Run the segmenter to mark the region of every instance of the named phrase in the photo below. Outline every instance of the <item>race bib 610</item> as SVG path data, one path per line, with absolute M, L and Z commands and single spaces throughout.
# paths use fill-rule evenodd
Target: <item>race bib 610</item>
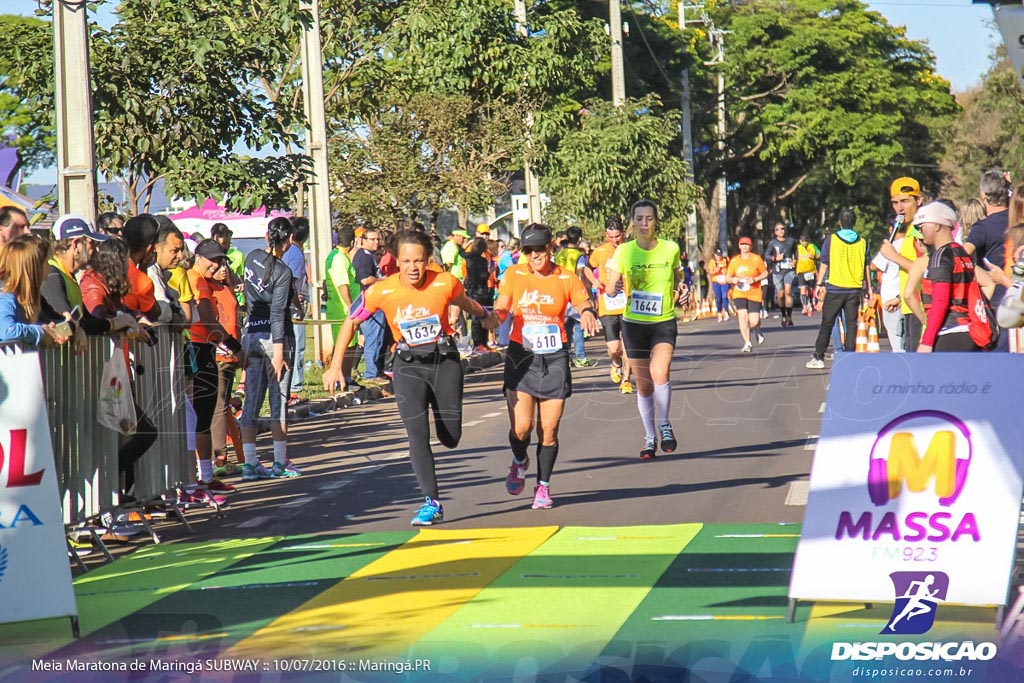
M 554 324 L 536 324 L 524 326 L 522 330 L 523 346 L 534 353 L 539 354 L 549 354 L 561 350 L 562 346 L 560 327 Z

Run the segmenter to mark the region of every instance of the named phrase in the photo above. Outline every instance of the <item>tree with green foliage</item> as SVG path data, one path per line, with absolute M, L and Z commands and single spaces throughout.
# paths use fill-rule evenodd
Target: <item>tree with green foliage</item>
M 13 171 L 33 171 L 54 164 L 56 141 L 52 119 L 47 116 L 40 116 L 40 112 L 33 102 L 23 96 L 25 89 L 33 87 L 30 83 L 26 84 L 21 70 L 0 68 L 0 134 L 4 137 L 6 146 L 18 148 L 20 166 Z M 41 40 L 48 25 L 39 19 L 29 17 L 0 15 L 0 31 L 4 36 L 4 47 L 0 48 L 0 59 L 12 59 L 2 57 L 9 50 L 18 52 L 18 59 L 37 60 L 39 54 L 52 50 L 52 46 Z M 0 178 L 0 183 L 6 182 L 8 178 Z
M 937 188 L 943 139 L 958 109 L 947 82 L 936 74 L 934 56 L 925 44 L 907 39 L 902 28 L 895 28 L 858 0 L 760 0 L 756 2 L 735 2 L 715 8 L 714 19 L 731 32 L 726 37 L 726 69 L 728 126 L 724 156 L 711 150 L 697 167 L 706 187 L 722 168 L 734 189 L 730 194 L 731 225 L 747 231 L 772 214 L 782 214 L 813 234 L 832 224 L 842 206 L 856 206 L 865 223 L 879 226 L 888 213 L 886 188 L 893 177 L 910 174 Z
M 641 100 L 629 100 L 619 108 L 604 100 L 592 100 L 579 113 L 579 126 L 563 135 L 540 169 L 542 190 L 552 197 L 545 218 L 554 226 L 580 225 L 591 238 L 599 235 L 608 216 L 626 214 L 631 203 L 641 198 L 654 199 L 664 212 L 663 226 L 669 233 L 678 231 L 687 210 L 696 197 L 695 187 L 684 182 L 686 172 L 685 163 L 672 148 L 678 137 L 678 113 L 657 114 L 654 110 L 659 103 L 653 95 Z
M 962 109 L 951 132 L 942 161 L 944 176 L 942 194 L 955 200 L 958 204 L 978 195 L 979 180 L 984 169 L 997 167 L 1009 170 L 1017 183 L 1024 170 L 1024 94 L 1014 69 L 1006 56 L 1005 49 L 1000 47 L 994 56 L 992 66 L 984 75 L 979 85 L 959 95 L 958 100 Z
M 212 3 L 201 0 L 141 0 L 117 5 L 117 22 L 110 29 L 90 25 L 90 50 L 97 168 L 105 176 L 123 180 L 131 206 L 147 210 L 155 185 L 162 177 L 170 194 L 197 198 L 225 194 L 230 208 L 246 210 L 264 206 L 291 206 L 293 194 L 309 168 L 308 158 L 297 153 L 257 159 L 234 151 L 240 143 L 250 147 L 279 149 L 282 144 L 296 141 L 303 121 L 301 103 L 271 102 L 251 84 L 274 77 L 309 19 L 291 0 L 234 0 Z M 0 68 L 18 87 L 17 96 L 44 121 L 53 110 L 52 32 L 48 23 L 41 22 L 15 35 L 0 56 Z
M 378 80 L 360 102 L 347 101 L 333 110 L 332 171 L 335 186 L 344 189 L 335 195 L 334 204 L 340 215 L 387 221 L 417 211 L 435 213 L 439 208 L 455 207 L 464 223 L 469 213 L 482 213 L 509 189 L 510 172 L 521 166 L 527 113 L 535 113 L 535 135 L 544 136 L 569 111 L 579 110 L 578 94 L 587 90 L 593 80 L 592 64 L 602 40 L 598 24 L 582 22 L 574 8 L 564 1 L 539 2 L 531 6 L 528 37 L 517 31 L 511 1 L 491 0 L 469 3 L 457 0 L 402 3 L 375 64 L 365 66 L 364 75 L 372 69 Z

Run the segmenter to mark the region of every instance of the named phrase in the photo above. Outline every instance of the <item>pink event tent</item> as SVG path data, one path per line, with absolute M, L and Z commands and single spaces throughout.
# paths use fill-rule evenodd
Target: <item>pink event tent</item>
M 212 198 L 207 198 L 200 207 L 193 207 L 169 217 L 183 233 L 198 231 L 209 238 L 212 226 L 216 223 L 224 223 L 232 230 L 234 238 L 263 238 L 266 234 L 267 225 L 270 219 L 280 216 L 291 217 L 291 213 L 276 210 L 268 213 L 264 207 L 247 214 L 230 212 L 219 204 Z

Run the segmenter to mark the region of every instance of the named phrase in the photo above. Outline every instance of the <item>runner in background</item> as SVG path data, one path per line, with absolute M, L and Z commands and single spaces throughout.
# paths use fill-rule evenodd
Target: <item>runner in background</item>
M 439 498 L 434 458 L 430 443 L 429 415 L 433 412 L 437 439 L 448 448 L 456 448 L 462 435 L 463 368 L 447 313 L 449 305 L 455 305 L 476 317 L 496 322 L 481 306 L 466 295 L 462 283 L 451 274 L 428 269 L 434 245 L 426 232 L 402 231 L 394 238 L 399 273 L 371 285 L 356 301 L 339 335 L 338 345 L 344 349 L 351 341 L 358 326 L 381 311 L 396 340 L 393 385 L 400 416 L 407 432 L 411 462 L 424 502 L 412 519 L 413 526 L 427 526 L 444 520 L 444 510 Z M 336 353 L 323 377 L 324 389 L 332 391 L 339 385 L 344 389 L 347 379 L 341 371 L 341 355 Z
M 707 266 L 707 274 L 712 283 L 718 322 L 729 321 L 729 297 L 730 287 L 728 279 L 728 259 L 720 248 L 715 250 L 713 257 Z
M 654 459 L 659 434 L 663 453 L 675 452 L 677 443 L 670 421 L 671 388 L 670 381 L 670 367 L 677 336 L 676 303 L 686 304 L 690 292 L 682 281 L 679 244 L 657 236 L 657 206 L 651 200 L 640 200 L 633 205 L 630 214 L 636 239 L 618 246 L 608 264 L 609 274 L 603 293 L 615 295 L 622 280 L 628 304 L 623 316 L 623 338 L 626 352 L 637 380 L 638 409 L 644 426 L 645 438 L 640 455 L 641 459 Z
M 801 234 L 797 248 L 797 256 L 796 275 L 802 306 L 803 315 L 809 316 L 813 315 L 814 303 L 814 292 L 818 260 L 820 259 L 820 250 L 811 242 L 806 234 Z
M 792 289 L 796 280 L 795 269 L 798 255 L 796 240 L 787 236 L 786 226 L 781 222 L 777 222 L 774 226 L 774 237 L 767 245 L 764 258 L 766 262 L 771 265 L 773 290 L 781 313 L 781 326 L 786 327 L 794 325 L 792 318 L 792 308 L 793 302 Z
M 755 337 L 759 345 L 764 343 L 765 338 L 761 330 L 762 283 L 768 276 L 768 269 L 763 259 L 752 251 L 753 243 L 750 237 L 743 236 L 737 241 L 741 252 L 730 261 L 727 273 L 729 281 L 733 286 L 732 293 L 733 305 L 736 310 L 739 330 L 744 343 L 741 352 L 750 353 L 752 349 L 751 336 Z
M 626 308 L 626 295 L 620 283 L 615 292 L 610 294 L 603 293 L 609 276 L 608 263 L 618 246 L 623 243 L 624 229 L 621 218 L 616 215 L 608 218 L 605 223 L 605 242 L 594 249 L 589 257 L 589 264 L 593 269 L 595 275 L 599 318 L 604 334 L 608 355 L 611 362 L 610 379 L 618 385 L 622 394 L 634 394 L 633 384 L 630 380 L 631 371 L 629 361 L 623 351 L 622 340 L 622 316 Z
M 500 286 L 493 317 L 486 324 L 496 327 L 499 321 L 512 315 L 513 325 L 504 370 L 504 391 L 507 399 L 511 426 L 509 437 L 513 458 L 506 480 L 506 489 L 510 495 L 519 495 L 525 487 L 525 474 L 529 466 L 528 449 L 532 432 L 536 429 L 539 437 L 537 449 L 538 473 L 532 509 L 551 508 L 550 483 L 559 448 L 558 430 L 566 399 L 573 393 L 568 348 L 569 339 L 565 329 L 566 309 L 572 303 L 580 312 L 580 324 L 591 335 L 599 330 L 596 312 L 591 306 L 589 296 L 574 270 L 566 270 L 551 261 L 551 229 L 535 222 L 525 229 L 521 238 L 522 253 L 525 261 L 508 269 Z

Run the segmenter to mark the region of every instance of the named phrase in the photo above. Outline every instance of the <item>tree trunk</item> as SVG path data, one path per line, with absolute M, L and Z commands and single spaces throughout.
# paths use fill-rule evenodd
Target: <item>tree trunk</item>
M 712 257 L 719 242 L 719 214 L 718 203 L 719 185 L 716 181 L 711 184 L 712 189 L 709 197 L 705 194 L 702 201 L 697 202 L 696 207 L 703 226 L 703 236 L 701 254 L 704 261 L 708 262 Z

